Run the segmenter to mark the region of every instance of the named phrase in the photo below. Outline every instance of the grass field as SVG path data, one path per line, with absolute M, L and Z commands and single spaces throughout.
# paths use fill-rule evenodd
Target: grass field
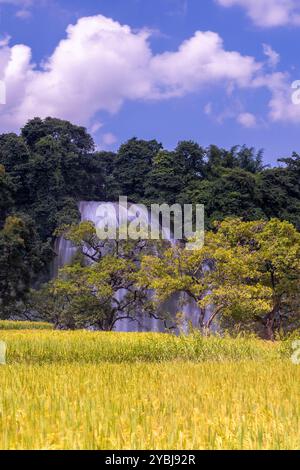
M 2 330 L 0 340 L 5 341 L 8 348 L 7 365 L 0 366 L 0 449 L 295 449 L 300 448 L 300 367 L 292 364 L 288 345 L 268 343 L 254 339 L 202 338 L 198 335 L 177 338 L 171 335 L 41 331 L 35 330 Z
M 26 330 L 31 329 L 29 330 L 36 329 L 40 330 L 45 329 L 53 329 L 53 325 L 49 323 L 45 322 L 39 322 L 17 321 L 11 321 L 4 320 L 0 321 L 0 330 Z

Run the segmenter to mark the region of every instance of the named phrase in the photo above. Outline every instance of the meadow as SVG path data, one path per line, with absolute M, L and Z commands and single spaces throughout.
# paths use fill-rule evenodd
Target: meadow
M 300 448 L 300 368 L 290 361 L 290 344 L 278 342 L 273 343 L 251 338 L 204 338 L 196 334 L 178 337 L 171 335 L 149 333 L 131 334 L 78 331 L 74 332 L 50 331 L 46 325 L 44 329 L 5 329 L 0 332 L 0 340 L 7 343 L 7 364 L 0 367 L 0 449 L 295 449 Z
M 27 330 L 36 329 L 38 330 L 53 329 L 53 324 L 45 322 L 38 322 L 20 321 L 16 321 L 0 320 L 0 330 Z

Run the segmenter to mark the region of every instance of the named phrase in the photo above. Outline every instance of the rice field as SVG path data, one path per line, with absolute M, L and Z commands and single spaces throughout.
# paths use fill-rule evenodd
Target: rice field
M 36 329 L 40 330 L 47 329 L 53 329 L 53 324 L 45 322 L 40 322 L 18 321 L 13 321 L 3 320 L 1 321 L 0 322 L 0 330 L 27 330 Z
M 0 332 L 0 340 L 7 343 L 7 364 L 0 367 L 0 449 L 164 449 L 168 450 L 223 449 L 300 449 L 300 368 L 290 361 L 289 345 L 280 343 L 271 344 L 252 338 L 203 338 L 199 335 L 176 337 L 171 335 L 76 332 L 29 330 L 4 330 Z
M 150 333 L 125 333 L 74 331 L 22 330 L 5 330 L 0 332 L 0 340 L 6 342 L 8 351 L 7 356 L 8 364 L 23 363 L 27 364 L 78 363 L 82 364 L 110 362 L 116 363 L 155 362 L 173 361 L 177 360 L 199 362 L 216 362 L 250 360 L 262 361 L 275 360 L 288 355 L 288 351 L 284 353 L 281 343 L 274 343 L 262 341 L 252 338 L 236 338 L 204 337 L 199 334 L 177 336 L 168 334 Z

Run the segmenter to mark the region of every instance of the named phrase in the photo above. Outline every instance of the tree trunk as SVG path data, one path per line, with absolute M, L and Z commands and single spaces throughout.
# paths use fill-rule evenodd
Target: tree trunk
M 204 324 L 204 330 L 205 334 L 208 334 L 211 327 L 212 323 L 219 313 L 222 311 L 223 307 L 224 306 L 220 306 L 216 308 L 208 320 Z
M 272 315 L 271 315 L 267 318 L 266 323 L 266 327 L 265 325 L 266 331 L 266 339 L 272 341 L 276 340 L 275 339 L 274 328 L 274 321 L 272 317 Z
M 200 329 L 203 329 L 205 325 L 204 326 L 205 316 L 205 308 L 200 308 L 199 319 L 199 325 Z
M 275 341 L 275 325 L 276 317 L 279 311 L 279 305 L 280 304 L 276 303 L 273 309 L 265 318 L 265 333 L 266 339 L 271 341 Z

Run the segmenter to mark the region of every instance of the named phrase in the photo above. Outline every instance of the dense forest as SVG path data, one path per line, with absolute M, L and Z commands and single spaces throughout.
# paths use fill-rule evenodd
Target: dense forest
M 19 135 L 11 133 L 0 135 L 0 316 L 7 317 L 17 311 L 18 307 L 27 297 L 30 290 L 40 280 L 49 276 L 49 265 L 55 254 L 54 246 L 55 234 L 60 227 L 79 223 L 78 200 L 116 201 L 120 195 L 126 195 L 130 201 L 147 204 L 156 203 L 205 204 L 206 228 L 213 228 L 214 222 L 237 216 L 243 222 L 275 218 L 289 222 L 300 230 L 300 156 L 295 152 L 291 157 L 283 156 L 276 167 L 265 167 L 263 160 L 263 152 L 244 146 L 236 146 L 228 150 L 212 145 L 206 148 L 192 141 L 179 142 L 174 151 L 166 150 L 157 140 L 145 141 L 134 138 L 120 146 L 118 152 L 97 151 L 92 138 L 83 127 L 75 126 L 69 122 L 51 118 L 43 119 L 35 118 L 25 125 Z

